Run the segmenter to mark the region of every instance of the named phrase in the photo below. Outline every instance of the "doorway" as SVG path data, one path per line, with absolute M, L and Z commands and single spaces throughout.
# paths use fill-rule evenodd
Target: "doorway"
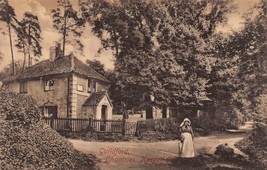
M 106 125 L 107 111 L 107 106 L 106 105 L 102 105 L 101 112 L 101 120 L 100 127 L 100 131 L 106 131 Z
M 58 107 L 56 106 L 45 106 L 44 109 L 44 116 L 50 118 L 57 118 L 58 111 Z

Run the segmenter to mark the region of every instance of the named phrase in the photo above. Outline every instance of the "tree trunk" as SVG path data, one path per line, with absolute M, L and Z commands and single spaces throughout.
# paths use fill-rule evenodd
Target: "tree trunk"
M 29 68 L 32 64 L 31 59 L 30 48 L 29 46 L 28 53 L 28 66 Z
M 162 118 L 167 118 L 167 107 L 165 105 L 162 110 Z
M 64 23 L 63 28 L 64 26 L 63 30 L 64 28 L 63 33 L 63 56 L 65 56 L 65 50 L 66 36 L 66 28 L 67 20 L 67 16 L 65 16 L 65 6 L 64 8 Z
M 11 35 L 11 31 L 10 24 L 8 24 L 9 37 L 10 43 L 11 54 L 12 60 L 12 75 L 16 74 L 15 73 L 15 64 L 13 50 L 12 39 Z
M 31 65 L 31 55 L 30 51 L 31 45 L 30 40 L 31 42 L 30 34 L 31 36 L 31 27 L 29 27 L 28 32 L 28 67 L 32 66 Z
M 153 110 L 152 106 L 147 106 L 146 109 L 146 119 L 153 119 Z
M 22 68 L 24 71 L 26 64 L 26 53 L 25 44 L 23 44 L 23 51 L 24 57 L 23 64 L 23 68 Z
M 118 38 L 116 34 L 116 32 L 114 28 L 113 27 L 113 32 L 110 33 L 113 33 L 114 40 L 115 52 L 115 57 L 118 58 L 119 56 L 119 51 Z

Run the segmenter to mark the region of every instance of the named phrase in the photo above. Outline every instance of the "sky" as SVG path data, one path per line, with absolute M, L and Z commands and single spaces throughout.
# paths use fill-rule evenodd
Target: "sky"
M 25 12 L 28 11 L 38 16 L 40 23 L 42 31 L 42 40 L 43 54 L 40 58 L 40 60 L 49 59 L 49 47 L 54 46 L 56 42 L 60 39 L 60 35 L 52 26 L 51 9 L 56 8 L 56 0 L 9 0 L 10 5 L 14 8 L 16 14 L 18 19 L 21 20 Z M 73 52 L 77 56 L 83 61 L 87 59 L 91 60 L 96 59 L 103 63 L 106 69 L 114 69 L 114 58 L 111 51 L 107 51 L 103 52 L 99 55 L 97 52 L 101 44 L 98 38 L 92 34 L 88 27 L 84 34 L 81 39 L 81 40 L 85 46 L 84 51 L 84 56 L 82 56 L 78 53 Z M 237 5 L 238 9 L 236 13 L 230 14 L 228 16 L 228 26 L 220 27 L 219 30 L 223 32 L 227 32 L 232 29 L 233 30 L 239 30 L 242 26 L 242 14 L 246 11 L 253 5 L 260 0 L 234 0 L 234 3 Z M 0 70 L 2 70 L 5 66 L 11 62 L 11 56 L 9 43 L 9 39 L 7 34 L 5 35 L 0 33 L 0 52 L 4 55 L 2 61 L 0 61 Z M 23 53 L 18 53 L 16 48 L 14 48 L 14 52 L 15 60 L 23 59 Z M 0 23 L 0 32 L 6 31 L 7 32 L 6 26 L 2 23 Z M 67 46 L 66 53 L 67 54 L 73 51 L 73 49 Z M 72 4 L 76 5 L 78 0 L 72 0 Z

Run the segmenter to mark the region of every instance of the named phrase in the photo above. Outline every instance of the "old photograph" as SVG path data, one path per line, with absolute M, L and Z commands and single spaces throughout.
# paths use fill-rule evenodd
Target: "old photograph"
M 261 170 L 267 169 L 267 13 L 267 0 L 0 0 L 0 169 L 7 170 L 173 170 Z

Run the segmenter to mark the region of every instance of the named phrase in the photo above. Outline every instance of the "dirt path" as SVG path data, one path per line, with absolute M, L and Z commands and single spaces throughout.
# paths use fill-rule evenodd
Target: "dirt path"
M 178 168 L 171 165 L 171 160 L 177 156 L 178 150 L 178 141 L 154 142 L 153 143 L 137 142 L 92 142 L 80 140 L 70 140 L 73 144 L 76 149 L 85 153 L 91 153 L 96 155 L 99 161 L 98 165 L 102 170 L 111 169 L 121 170 L 128 169 L 154 169 L 152 170 L 161 169 L 176 169 Z M 234 148 L 236 153 L 241 153 L 238 149 L 234 147 L 234 143 L 240 140 L 249 135 L 252 128 L 252 122 L 248 122 L 239 129 L 242 131 L 236 131 L 220 133 L 214 133 L 208 136 L 204 137 L 198 137 L 194 139 L 194 145 L 196 154 L 209 153 L 214 153 L 216 147 L 220 144 L 228 143 L 229 146 Z

